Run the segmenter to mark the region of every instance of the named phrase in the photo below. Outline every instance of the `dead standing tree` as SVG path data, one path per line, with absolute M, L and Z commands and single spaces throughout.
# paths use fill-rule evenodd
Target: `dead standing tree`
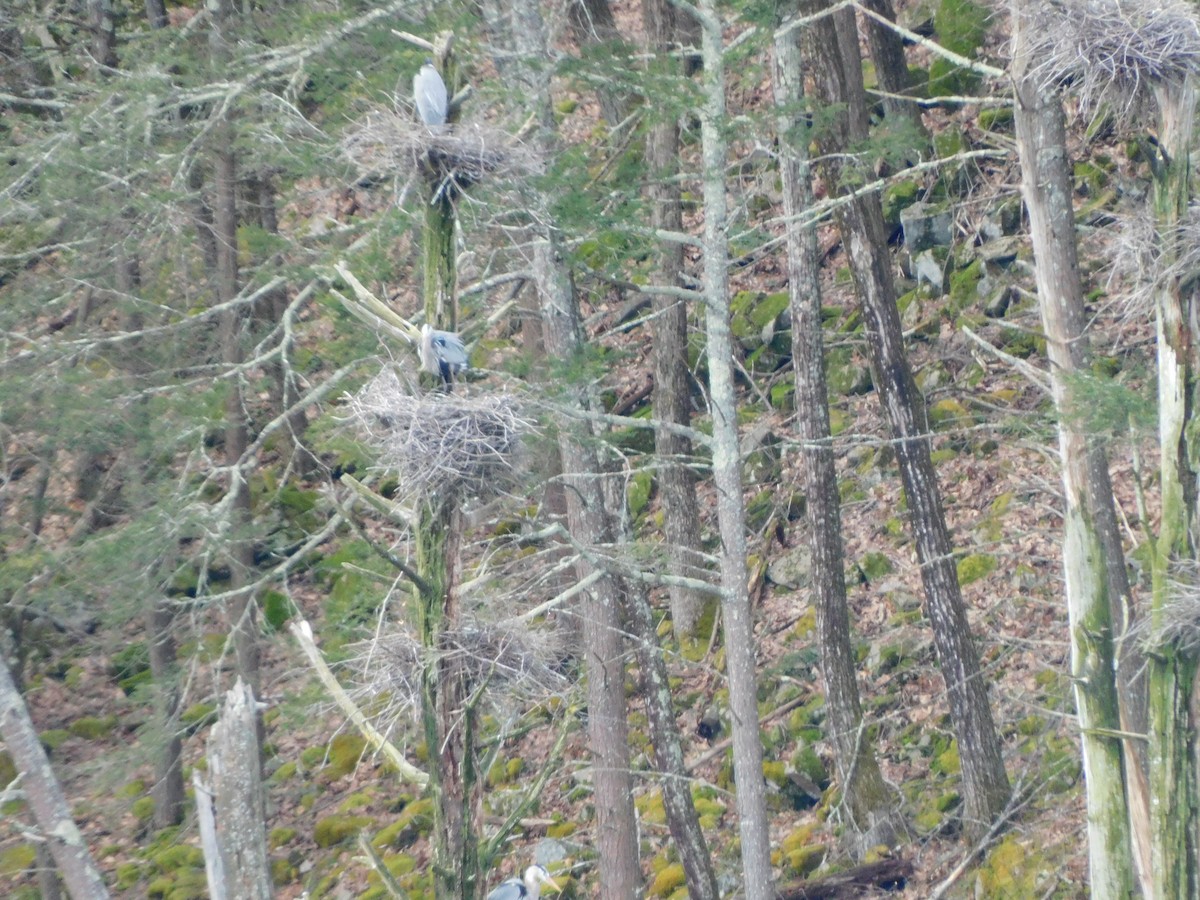
M 1149 609 L 1139 625 L 1146 658 L 1147 680 L 1150 864 L 1146 895 L 1156 898 L 1195 896 L 1200 887 L 1200 840 L 1197 817 L 1200 795 L 1196 765 L 1196 681 L 1200 663 L 1198 553 L 1200 549 L 1200 453 L 1197 449 L 1196 411 L 1200 402 L 1200 329 L 1197 325 L 1195 279 L 1199 271 L 1190 154 L 1194 138 L 1195 80 L 1200 71 L 1200 25 L 1194 5 L 1173 0 L 1070 0 L 1044 10 L 1038 26 L 1030 29 L 1028 55 L 1038 62 L 1028 74 L 1049 90 L 1067 86 L 1081 98 L 1083 109 L 1106 110 L 1125 126 L 1146 127 L 1155 134 L 1140 139 L 1153 182 L 1144 240 L 1129 234 L 1138 264 L 1132 273 L 1135 295 L 1148 299 L 1156 320 L 1161 510 L 1158 534 L 1147 532 L 1152 577 Z
M 478 449 L 466 433 L 477 427 L 474 437 L 504 437 L 504 426 L 478 419 L 481 412 L 448 394 L 430 395 L 424 401 L 398 400 L 402 408 L 379 414 L 408 426 L 405 435 L 440 468 L 414 479 L 419 456 L 403 456 L 404 485 L 422 488 L 410 497 L 414 507 L 412 536 L 416 563 L 411 579 L 414 587 L 417 631 L 421 650 L 420 705 L 423 732 L 430 754 L 438 760 L 430 769 L 430 788 L 435 800 L 435 892 L 437 897 L 471 900 L 482 884 L 475 810 L 479 804 L 475 742 L 475 691 L 470 687 L 462 653 L 453 652 L 464 626 L 459 594 L 463 502 L 489 490 L 489 480 L 474 478 L 482 463 L 469 455 Z M 502 140 L 491 140 L 480 128 L 457 130 L 458 102 L 450 98 L 435 120 L 415 129 L 407 119 L 389 114 L 367 119 L 346 144 L 351 157 L 376 167 L 416 170 L 428 188 L 423 201 L 424 321 L 436 329 L 453 332 L 457 327 L 457 278 L 455 262 L 456 200 L 485 174 L 502 167 L 507 159 Z M 362 304 L 379 304 L 348 277 L 360 299 L 355 312 L 388 327 L 387 307 L 366 313 Z M 441 37 L 434 52 L 443 72 L 454 72 L 450 37 Z M 415 329 L 403 322 L 390 330 L 415 344 Z M 443 467 L 459 458 L 466 467 L 453 472 Z M 404 415 L 416 409 L 422 421 Z
M 433 798 L 435 817 L 435 893 L 440 899 L 477 897 L 483 883 L 478 834 L 481 787 L 476 741 L 477 708 L 492 675 L 522 669 L 521 641 L 497 627 L 466 621 L 461 600 L 461 543 L 465 528 L 461 505 L 468 500 L 487 499 L 505 484 L 522 437 L 532 426 L 509 394 L 473 398 L 441 393 L 419 393 L 390 368 L 383 371 L 351 403 L 354 418 L 378 452 L 379 464 L 398 474 L 401 493 L 387 502 L 413 510 L 411 536 L 417 563 L 415 571 L 406 570 L 415 592 L 415 636 L 403 631 L 389 639 L 391 656 L 403 655 L 400 673 L 417 673 L 403 693 L 414 695 L 431 761 L 428 786 Z M 395 691 L 399 685 L 393 680 L 379 690 Z

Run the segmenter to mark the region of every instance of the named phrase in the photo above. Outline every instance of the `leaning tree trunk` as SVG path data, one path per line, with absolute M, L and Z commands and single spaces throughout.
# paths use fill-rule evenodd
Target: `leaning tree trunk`
M 7 664 L 0 660 L 0 734 L 17 770 L 23 774 L 21 785 L 38 827 L 61 874 L 68 891 L 74 900 L 100 900 L 109 896 L 103 880 L 75 823 L 28 712 L 27 707 L 14 682 Z
M 701 541 L 690 440 L 670 427 L 655 429 L 655 454 L 658 464 L 657 479 L 662 509 L 669 571 L 673 575 L 692 575 Z M 688 426 L 691 419 L 691 377 L 687 363 L 688 309 L 682 298 L 668 294 L 655 294 L 652 320 L 654 373 L 653 409 L 656 422 Z M 679 181 L 679 129 L 675 113 L 649 113 L 654 117 L 647 130 L 646 162 L 651 225 L 656 231 L 683 232 L 681 189 Z M 676 12 L 668 0 L 643 0 L 643 17 L 649 41 L 650 57 L 648 76 L 682 79 L 683 63 L 672 54 L 676 32 Z M 671 585 L 669 595 L 673 632 L 685 649 L 709 636 L 699 633 L 708 613 L 715 613 L 713 600 L 683 585 Z M 673 240 L 658 244 L 656 274 L 661 285 L 676 287 L 683 271 L 683 245 Z
M 1195 292 L 1177 277 L 1162 277 L 1156 291 L 1160 473 L 1162 499 L 1161 528 L 1155 547 L 1150 623 L 1153 645 L 1148 653 L 1153 898 L 1194 897 L 1199 888 L 1197 832 L 1200 795 L 1197 782 L 1197 677 L 1200 660 L 1195 630 L 1197 599 L 1200 589 L 1195 560 L 1200 546 L 1200 491 L 1200 451 L 1195 418 L 1200 407 L 1200 332 L 1196 324 Z M 1166 271 L 1179 254 L 1177 227 L 1190 203 L 1190 147 L 1194 129 L 1195 91 L 1190 79 L 1182 85 L 1157 89 L 1161 120 L 1156 155 L 1152 162 L 1154 211 L 1160 247 L 1160 271 Z M 1181 604 L 1191 622 L 1180 630 Z
M 963 602 L 930 450 L 929 429 L 922 398 L 912 376 L 905 351 L 879 198 L 875 193 L 853 197 L 838 208 L 837 220 L 862 308 L 874 382 L 890 426 L 903 487 L 907 499 L 936 650 L 946 684 L 951 717 L 959 747 L 963 781 L 965 826 L 970 836 L 980 836 L 1003 811 L 1011 792 L 986 690 Z M 831 188 L 847 183 L 846 153 L 869 138 L 860 66 L 847 63 L 858 58 L 857 41 L 841 46 L 839 31 L 831 16 L 824 16 L 808 27 L 806 44 L 820 101 L 839 111 L 830 121 L 822 147 L 824 180 Z M 829 6 L 827 0 L 808 0 L 806 9 L 817 12 Z
M 773 75 L 774 98 L 778 110 L 779 160 L 787 233 L 787 268 L 795 381 L 796 427 L 803 454 L 813 587 L 816 603 L 819 644 L 834 755 L 850 825 L 859 851 L 882 844 L 892 845 L 897 833 L 896 799 L 886 786 L 862 719 L 854 654 L 850 639 L 838 486 L 831 439 L 822 332 L 817 234 L 815 224 L 793 224 L 813 206 L 808 145 L 811 138 L 801 110 L 804 97 L 798 34 L 794 31 L 776 33 Z
M 641 895 L 641 880 L 626 713 L 624 647 L 618 586 L 612 576 L 601 578 L 586 594 L 579 613 L 583 621 L 583 651 L 587 684 L 589 746 L 592 758 L 596 840 L 602 900 L 630 900 Z M 583 352 L 583 337 L 578 305 L 544 194 L 533 198 L 536 223 L 531 228 L 534 279 L 538 293 L 546 355 L 565 364 Z M 610 544 L 612 535 L 600 482 L 601 475 L 592 433 L 578 434 L 579 423 L 564 418 L 559 424 L 558 438 L 567 506 L 568 526 L 574 539 L 587 547 Z M 518 62 L 517 76 L 536 129 L 532 141 L 544 159 L 552 159 L 555 151 L 549 69 L 542 61 L 548 57 L 549 39 L 537 0 L 517 0 L 513 3 L 512 36 Z M 560 401 L 585 413 L 593 407 L 588 389 L 567 384 Z M 591 574 L 594 567 L 582 557 L 575 568 L 581 580 Z
M 1128 898 L 1135 884 L 1122 745 L 1118 735 L 1122 732 L 1115 672 L 1112 607 L 1104 549 L 1099 530 L 1097 504 L 1114 503 L 1107 477 L 1098 488 L 1109 488 L 1107 497 L 1098 496 L 1089 462 L 1097 452 L 1107 475 L 1102 449 L 1090 449 L 1082 411 L 1074 389 L 1087 361 L 1083 291 L 1079 273 L 1064 115 L 1058 95 L 1033 72 L 1036 62 L 1031 58 L 1023 3 L 1018 0 L 1013 9 L 1013 64 L 1016 136 L 1022 174 L 1022 191 L 1029 217 L 1038 292 L 1057 418 L 1064 491 L 1063 560 L 1071 641 L 1071 666 L 1081 737 L 1088 814 L 1089 884 L 1093 898 Z
M 751 605 L 747 584 L 747 554 L 743 489 L 733 365 L 734 351 L 731 335 L 728 272 L 727 204 L 725 174 L 727 156 L 724 64 L 722 31 L 714 0 L 699 0 L 698 13 L 702 34 L 704 97 L 701 113 L 702 171 L 704 211 L 704 302 L 712 428 L 713 478 L 717 493 L 717 513 L 721 544 L 722 612 L 732 728 L 733 758 L 745 897 L 749 900 L 772 900 L 775 894 L 770 855 L 771 848 L 762 765 L 763 753 L 758 721 L 755 648 Z
M 720 895 L 712 860 L 699 822 L 691 792 L 691 782 L 685 762 L 667 669 L 658 640 L 654 615 L 644 588 L 640 585 L 627 582 L 621 586 L 627 598 L 626 607 L 634 640 L 656 769 L 659 774 L 664 808 L 675 851 L 684 870 L 689 900 L 718 900 Z

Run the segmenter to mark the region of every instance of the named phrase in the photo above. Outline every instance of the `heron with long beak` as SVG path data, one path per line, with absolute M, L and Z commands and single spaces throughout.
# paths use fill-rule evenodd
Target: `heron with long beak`
M 448 93 L 445 83 L 435 67 L 432 58 L 427 58 L 419 71 L 413 77 L 413 92 L 415 105 L 421 121 L 428 126 L 440 126 L 446 123 L 448 112 Z
M 419 353 L 422 368 L 426 371 L 440 376 L 447 391 L 452 386 L 455 376 L 466 370 L 468 366 L 468 355 L 464 344 L 460 336 L 453 332 L 434 329 L 427 323 L 422 325 L 420 334 Z
M 513 878 L 505 881 L 487 895 L 487 900 L 539 900 L 542 884 L 548 884 L 556 891 L 561 891 L 560 887 L 551 877 L 548 871 L 540 865 L 534 864 L 525 869 L 522 879 Z

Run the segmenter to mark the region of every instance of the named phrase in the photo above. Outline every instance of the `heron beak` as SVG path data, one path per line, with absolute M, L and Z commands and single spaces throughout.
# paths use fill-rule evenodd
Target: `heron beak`
M 561 893 L 562 889 L 551 877 L 547 876 L 546 882 L 554 889 L 556 893 Z

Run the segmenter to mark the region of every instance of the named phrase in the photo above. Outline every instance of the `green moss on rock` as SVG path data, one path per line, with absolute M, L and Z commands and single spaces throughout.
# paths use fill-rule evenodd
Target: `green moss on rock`
M 91 716 L 78 719 L 71 723 L 68 727 L 69 732 L 73 735 L 86 740 L 98 740 L 108 737 L 117 726 L 118 721 L 115 715 L 97 717 Z
M 669 897 L 680 887 L 685 884 L 685 873 L 681 864 L 674 863 L 666 866 L 659 870 L 651 882 L 647 892 L 650 897 Z
M 370 816 L 335 814 L 320 819 L 314 824 L 313 835 L 314 841 L 318 847 L 327 848 L 338 844 L 357 834 L 375 822 Z
M 330 744 L 328 752 L 328 761 L 323 771 L 327 775 L 333 778 L 343 777 L 354 772 L 366 748 L 366 741 L 362 736 L 356 733 L 343 733 L 334 737 Z
M 131 811 L 135 818 L 141 823 L 146 823 L 153 817 L 156 805 L 155 801 L 153 797 L 146 796 L 138 799 L 131 804 Z
M 0 850 L 0 875 L 9 876 L 17 876 L 30 869 L 36 864 L 36 850 L 32 845 L 23 843 Z
M 991 574 L 996 568 L 998 564 L 995 557 L 987 554 L 971 554 L 958 561 L 957 567 L 958 579 L 961 586 L 966 586 Z

